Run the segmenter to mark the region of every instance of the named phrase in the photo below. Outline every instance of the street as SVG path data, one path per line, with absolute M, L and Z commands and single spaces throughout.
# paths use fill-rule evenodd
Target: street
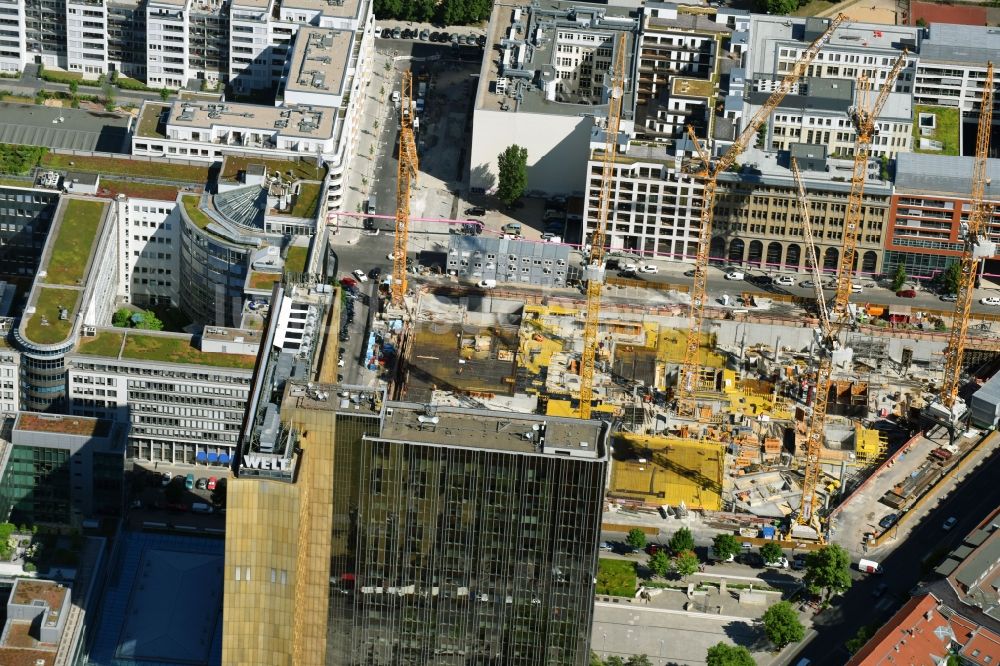
M 868 624 L 882 622 L 904 602 L 910 591 L 929 570 L 923 563 L 930 554 L 943 554 L 959 543 L 966 534 L 996 508 L 997 498 L 995 487 L 1000 470 L 1000 456 L 993 456 L 935 509 L 930 512 L 920 524 L 912 528 L 909 537 L 881 562 L 885 573 L 880 576 L 867 576 L 854 571 L 855 584 L 844 596 L 835 599 L 832 606 L 814 618 L 812 631 L 808 632 L 802 650 L 782 663 L 795 663 L 802 657 L 810 659 L 813 665 L 841 666 L 846 660 L 845 642 L 854 636 L 859 628 Z M 877 583 L 884 583 L 889 587 L 883 599 L 892 599 L 891 603 L 873 599 L 872 591 Z M 942 529 L 943 521 L 952 515 L 959 520 L 950 532 Z

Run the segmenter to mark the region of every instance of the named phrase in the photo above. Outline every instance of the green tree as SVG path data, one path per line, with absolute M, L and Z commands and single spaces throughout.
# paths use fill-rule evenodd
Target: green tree
M 804 633 L 804 628 L 800 621 L 796 612 L 789 602 L 781 601 L 769 607 L 762 617 L 765 633 L 769 640 L 778 648 L 783 648 L 790 643 L 802 640 Z
M 854 637 L 846 641 L 845 645 L 848 651 L 853 654 L 859 651 L 870 639 L 878 629 L 878 625 L 872 624 L 860 627 Z
M 173 504 L 179 503 L 183 497 L 184 489 L 182 477 L 178 476 L 173 478 L 169 484 L 164 488 L 164 495 L 167 502 Z
M 670 571 L 671 565 L 670 559 L 663 550 L 659 550 L 648 558 L 647 567 L 656 575 L 663 577 Z
M 908 276 L 905 267 L 903 263 L 899 263 L 893 275 L 891 287 L 893 291 L 897 291 L 901 289 L 906 282 Z
M 757 142 L 760 148 L 766 149 L 768 126 L 766 122 L 760 125 L 757 131 Z
M 678 553 L 672 563 L 672 567 L 677 574 L 683 578 L 696 572 L 700 566 L 700 562 L 696 554 L 690 550 L 686 550 Z
M 633 655 L 625 662 L 625 666 L 652 666 L 652 663 L 648 656 L 644 654 L 638 655 Z
M 73 95 L 77 95 L 79 87 L 79 83 L 75 80 L 69 82 L 69 92 Z
M 444 25 L 450 26 L 466 24 L 469 20 L 469 12 L 465 0 L 444 0 L 439 6 L 439 21 Z
M 164 87 L 159 90 L 160 97 L 163 102 L 167 101 L 170 95 L 170 90 Z
M 733 646 L 720 642 L 709 648 L 706 657 L 706 666 L 755 666 L 755 663 L 750 652 L 744 646 Z
M 740 552 L 741 548 L 740 544 L 732 534 L 726 533 L 720 533 L 715 536 L 713 540 L 713 549 L 716 555 L 719 559 L 726 560 L 730 557 L 734 557 Z
M 799 5 L 798 0 L 753 0 L 754 11 L 778 15 L 784 15 L 789 14 L 796 10 Z
M 916 21 L 916 25 L 919 27 L 923 28 L 927 28 L 928 26 L 928 22 L 923 17 L 919 17 Z
M 890 174 L 889 169 L 889 159 L 887 155 L 882 155 L 880 159 L 880 179 L 884 181 L 890 180 L 889 179 Z
M 128 327 L 130 323 L 130 318 L 133 312 L 127 308 L 120 308 L 113 313 L 112 324 L 115 327 Z
M 960 285 L 962 269 L 960 260 L 949 264 L 945 270 L 937 274 L 933 280 L 934 284 L 940 291 L 950 294 L 957 294 Z
M 135 328 L 143 330 L 161 331 L 163 328 L 163 323 L 152 310 L 145 310 L 142 314 L 141 319 L 135 324 Z
M 775 563 L 783 556 L 783 552 L 780 546 L 777 543 L 769 542 L 760 547 L 760 553 L 763 558 L 765 563 Z
M 589 666 L 604 666 L 604 662 L 597 653 L 592 650 L 590 658 Z
M 806 558 L 806 571 L 804 580 L 809 590 L 815 594 L 822 594 L 824 601 L 836 594 L 842 593 L 850 588 L 852 581 L 850 574 L 850 558 L 847 552 L 835 543 L 809 553 Z
M 498 157 L 499 180 L 497 194 L 498 198 L 509 207 L 522 197 L 527 187 L 527 149 L 514 143 L 504 150 Z
M 677 555 L 684 551 L 689 551 L 694 549 L 695 545 L 693 536 L 690 530 L 686 527 L 682 527 L 673 535 L 668 543 L 669 548 L 673 554 Z
M 621 657 L 616 655 L 613 655 L 608 657 L 605 661 L 605 666 L 625 666 L 625 662 Z
M 377 19 L 400 19 L 404 18 L 403 10 L 404 4 L 404 0 L 375 0 L 374 5 L 374 11 Z
M 631 547 L 635 549 L 641 549 L 646 545 L 647 539 L 645 532 L 638 528 L 633 528 L 628 533 L 626 539 L 626 543 Z

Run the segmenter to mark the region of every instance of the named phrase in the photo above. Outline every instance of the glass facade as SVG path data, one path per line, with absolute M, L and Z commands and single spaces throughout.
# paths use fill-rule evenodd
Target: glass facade
M 223 242 L 218 236 L 200 229 L 185 216 L 181 247 L 181 274 L 185 277 L 180 282 L 180 296 L 182 309 L 197 322 L 211 325 L 234 326 L 238 324 L 243 304 L 243 287 L 246 277 L 246 267 L 251 246 L 243 247 Z
M 10 458 L 0 481 L 0 510 L 4 511 L 0 519 L 9 516 L 8 520 L 16 524 L 54 523 L 67 524 L 71 522 L 70 454 L 69 450 L 13 445 Z M 119 458 L 118 477 L 121 484 L 121 459 Z
M 372 419 L 337 415 L 329 633 L 326 664 L 404 665 L 492 663 L 510 665 L 583 665 L 588 663 L 596 565 L 606 460 L 535 455 L 478 447 L 445 446 L 361 438 L 377 423 Z
M 13 281 L 29 279 L 36 273 L 44 244 L 59 200 L 59 193 L 54 191 L 31 191 L 0 188 L 0 279 Z

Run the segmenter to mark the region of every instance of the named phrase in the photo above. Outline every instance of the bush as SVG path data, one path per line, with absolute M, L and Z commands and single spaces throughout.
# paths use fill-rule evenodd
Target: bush
M 40 78 L 46 81 L 54 83 L 70 84 L 75 81 L 78 85 L 89 86 L 99 86 L 96 82 L 84 80 L 80 74 L 69 72 L 52 72 L 44 71 L 39 74 Z
M 647 541 L 646 534 L 640 528 L 633 528 L 628 532 L 626 541 L 629 546 L 636 549 L 641 549 L 645 546 Z
M 0 173 L 8 174 L 21 175 L 28 173 L 32 168 L 36 166 L 48 150 L 42 147 L 7 144 L 0 144 Z
M 26 562 L 23 566 L 23 570 L 29 573 L 34 572 L 38 569 L 35 564 L 31 562 Z
M 151 89 L 140 81 L 131 78 L 123 77 L 119 77 L 115 82 L 118 88 L 125 90 L 147 91 Z

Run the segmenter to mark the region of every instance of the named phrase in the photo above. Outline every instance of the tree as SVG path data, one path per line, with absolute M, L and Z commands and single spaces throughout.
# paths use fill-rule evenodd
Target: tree
M 899 263 L 896 268 L 896 270 L 893 275 L 891 287 L 893 291 L 897 291 L 901 289 L 906 282 L 908 276 L 905 267 L 903 263 Z
M 76 80 L 72 80 L 69 84 L 69 92 L 75 96 L 78 92 L 79 84 Z
M 130 318 L 133 312 L 127 308 L 120 308 L 113 313 L 112 324 L 115 327 L 128 327 L 130 322 Z
M 684 551 L 690 551 L 694 549 L 695 545 L 693 536 L 690 530 L 686 527 L 682 527 L 672 536 L 668 544 L 670 549 L 673 554 L 677 555 Z
M 872 624 L 860 627 L 855 636 L 847 641 L 845 645 L 848 651 L 853 654 L 859 651 L 870 639 L 878 629 L 878 625 Z
M 928 22 L 923 17 L 919 17 L 916 21 L 916 25 L 919 27 L 923 28 L 927 28 L 928 26 Z
M 850 558 L 847 552 L 840 546 L 832 544 L 809 553 L 806 558 L 806 571 L 804 579 L 810 591 L 816 594 L 822 594 L 825 601 L 835 594 L 843 593 L 850 588 L 852 581 L 850 574 Z
M 652 666 L 652 663 L 648 656 L 644 654 L 639 655 L 633 655 L 625 662 L 625 666 Z
M 753 5 L 754 12 L 767 13 L 778 15 L 782 15 L 789 14 L 797 9 L 799 5 L 798 0 L 754 0 Z
M 627 533 L 626 541 L 629 546 L 635 549 L 641 549 L 646 545 L 647 539 L 646 534 L 640 528 L 633 528 Z
M 611 655 L 613 656 L 609 656 L 605 662 L 605 666 L 625 666 L 625 662 L 621 657 L 616 655 Z
M 648 558 L 647 567 L 656 575 L 663 577 L 668 573 L 671 567 L 671 563 L 669 558 L 663 550 L 659 550 Z
M 769 607 L 763 616 L 764 631 L 770 641 L 778 648 L 783 648 L 790 643 L 800 641 L 804 636 L 804 628 L 800 621 L 796 612 L 789 602 L 781 601 Z
M 590 658 L 589 666 L 604 666 L 604 662 L 597 653 L 592 650 Z
M 750 652 L 744 646 L 733 646 L 720 642 L 709 648 L 706 657 L 706 666 L 755 666 L 755 663 Z
M 527 152 L 526 148 L 513 144 L 503 151 L 498 157 L 499 181 L 497 193 L 498 198 L 509 207 L 522 197 L 527 187 Z
M 700 566 L 700 562 L 696 554 L 690 550 L 680 551 L 674 559 L 672 565 L 677 574 L 683 578 L 696 572 Z
M 106 81 L 102 83 L 102 91 L 104 94 L 105 104 L 108 106 L 113 106 L 115 101 L 116 89 L 110 82 Z
M 159 93 L 162 101 L 167 101 L 170 95 L 170 90 L 165 87 L 160 89 Z
M 962 269 L 961 262 L 957 261 L 952 263 L 943 271 L 938 273 L 933 280 L 935 287 L 943 293 L 952 294 L 957 294 L 960 285 Z
M 773 563 L 778 562 L 783 555 L 783 552 L 780 546 L 776 543 L 772 542 L 768 542 L 760 548 L 760 553 L 765 563 Z
M 735 557 L 740 552 L 741 548 L 740 544 L 732 534 L 724 533 L 719 533 L 713 540 L 713 547 L 716 557 L 723 560 L 727 560 L 731 557 Z
M 766 146 L 768 127 L 766 122 L 760 125 L 757 131 L 757 142 L 762 149 L 766 149 Z
M 142 314 L 140 320 L 135 324 L 135 328 L 142 330 L 162 331 L 163 327 L 163 323 L 152 310 L 145 310 Z
M 889 172 L 889 159 L 887 155 L 882 155 L 880 159 L 880 179 L 884 181 L 889 180 L 890 173 Z

